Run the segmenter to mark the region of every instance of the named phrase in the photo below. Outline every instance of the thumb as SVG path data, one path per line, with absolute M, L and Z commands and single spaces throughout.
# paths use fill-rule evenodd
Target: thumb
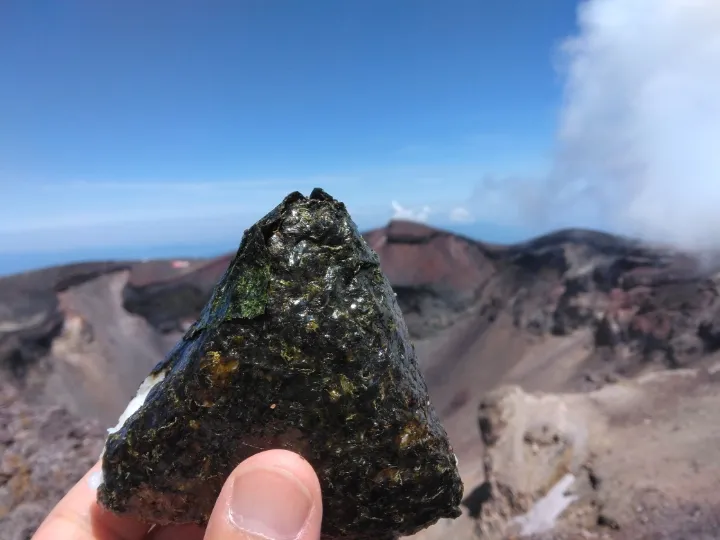
M 284 450 L 270 450 L 252 456 L 239 465 L 228 478 L 221 492 L 209 521 L 204 540 L 320 540 L 322 505 L 319 481 L 310 464 L 297 454 Z

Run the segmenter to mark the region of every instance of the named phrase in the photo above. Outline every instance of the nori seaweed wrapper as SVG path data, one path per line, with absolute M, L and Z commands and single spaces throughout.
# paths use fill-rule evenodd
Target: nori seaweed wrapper
M 97 498 L 104 508 L 155 524 L 206 523 L 223 484 L 233 469 L 246 458 L 264 449 L 283 448 L 297 452 L 310 462 L 319 476 L 323 494 L 323 538 L 386 539 L 411 534 L 443 518 L 458 517 L 463 489 L 452 448 L 431 404 L 404 321 L 391 286 L 381 271 L 378 257 L 361 236 L 343 204 L 316 188 L 308 198 L 296 191 L 245 232 L 237 254 L 213 292 L 200 317 L 171 352 L 153 370 L 146 382 L 155 382 L 142 406 L 108 437 L 102 459 L 103 479 Z

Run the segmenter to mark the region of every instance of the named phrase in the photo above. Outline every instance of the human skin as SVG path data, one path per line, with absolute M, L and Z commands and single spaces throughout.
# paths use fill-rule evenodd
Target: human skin
M 99 462 L 73 487 L 51 512 L 33 536 L 33 540 L 292 540 L 319 540 L 322 516 L 321 492 L 318 478 L 309 463 L 295 453 L 283 450 L 270 450 L 252 456 L 239 465 L 228 478 L 217 500 L 206 529 L 190 524 L 151 529 L 148 525 L 110 513 L 96 503 L 96 491 L 90 486 L 90 477 L 101 468 Z

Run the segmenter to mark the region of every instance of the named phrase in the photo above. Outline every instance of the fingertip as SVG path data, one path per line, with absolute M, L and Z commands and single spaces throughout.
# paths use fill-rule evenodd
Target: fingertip
M 314 502 L 321 504 L 321 488 L 318 477 L 315 471 L 308 461 L 298 454 L 291 451 L 279 449 L 275 449 L 262 452 L 250 457 L 238 466 L 231 475 L 243 474 L 245 471 L 256 468 L 270 468 L 275 467 L 286 471 L 293 475 L 305 488 L 309 493 Z
M 311 465 L 299 455 L 285 450 L 270 450 L 252 456 L 239 465 L 228 478 L 221 492 L 208 525 L 205 540 L 264 538 L 274 540 L 316 540 L 320 538 L 322 515 L 322 504 L 320 483 Z

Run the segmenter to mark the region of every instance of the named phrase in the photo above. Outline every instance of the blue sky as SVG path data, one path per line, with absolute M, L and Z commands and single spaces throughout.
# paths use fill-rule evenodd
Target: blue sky
M 558 167 L 558 139 L 574 118 L 595 125 L 593 116 L 567 107 L 570 76 L 558 72 L 558 50 L 569 36 L 618 27 L 602 8 L 618 0 L 592 0 L 601 6 L 578 29 L 578 1 L 553 0 L 552 5 L 534 0 L 482 2 L 475 0 L 283 0 L 114 2 L 3 0 L 0 11 L 0 272 L 77 258 L 203 254 L 235 248 L 245 228 L 291 192 L 320 186 L 347 203 L 361 229 L 382 225 L 394 215 L 406 215 L 496 241 L 516 240 L 543 231 L 551 222 L 527 219 L 532 204 L 507 204 L 515 198 L 548 191 L 539 179 Z M 564 216 L 567 223 L 603 226 L 594 209 Z M 584 155 L 577 135 L 562 149 Z M 575 67 L 588 63 L 602 64 L 584 50 Z

